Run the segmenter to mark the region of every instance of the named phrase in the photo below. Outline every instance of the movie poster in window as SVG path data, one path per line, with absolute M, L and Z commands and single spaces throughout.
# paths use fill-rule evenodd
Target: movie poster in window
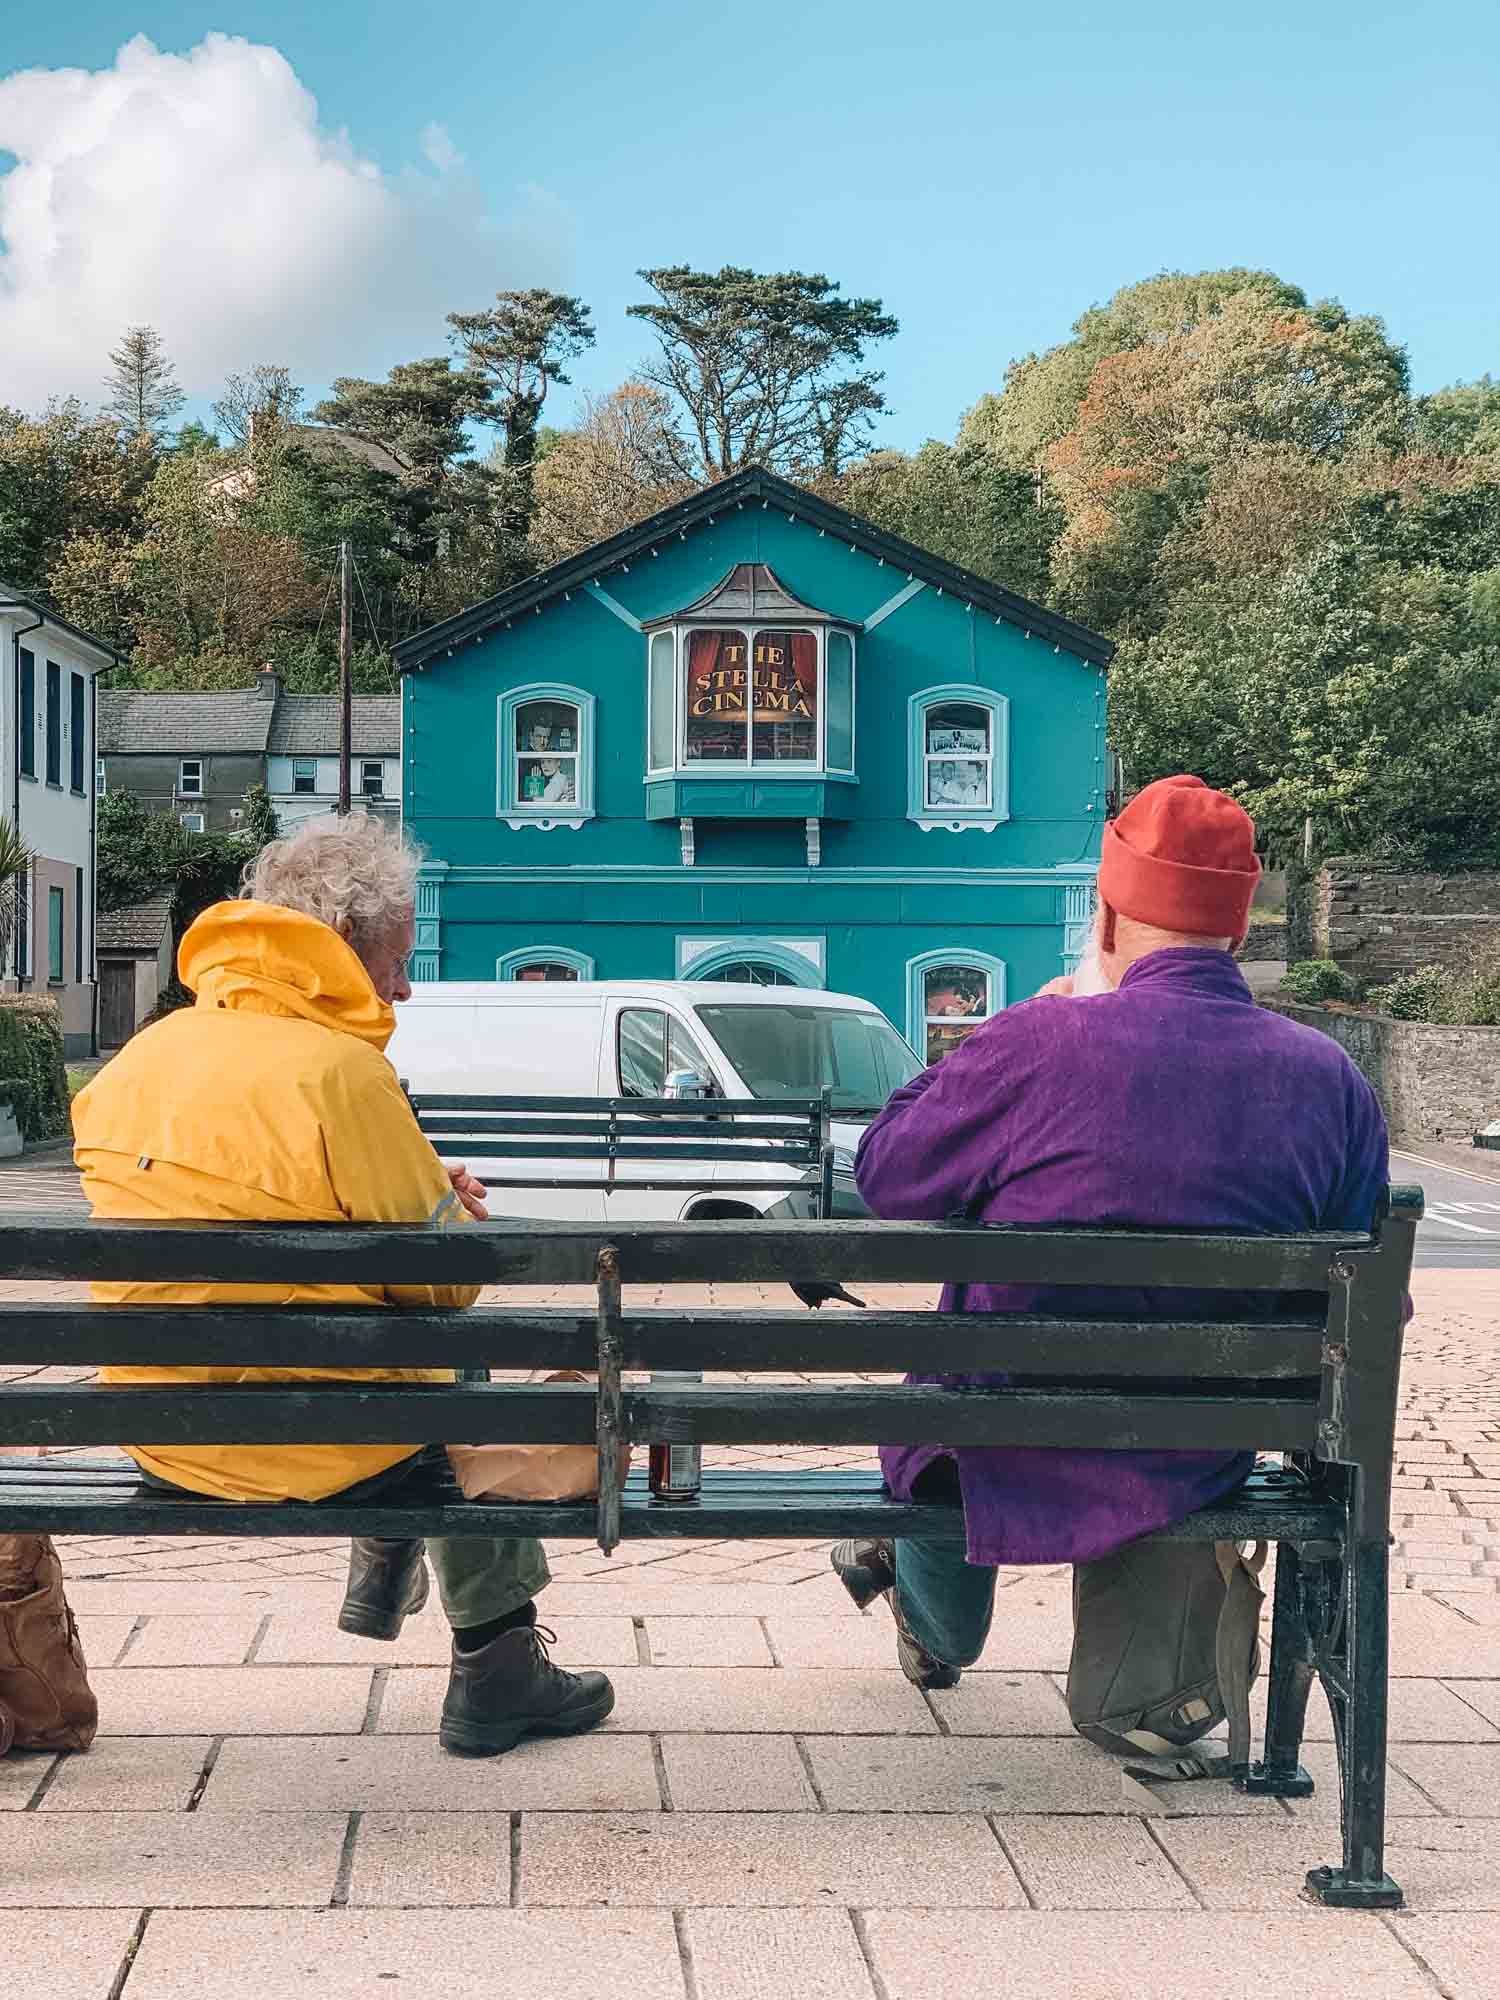
M 691 762 L 745 762 L 748 706 L 748 639 L 745 633 L 731 629 L 696 630 L 689 635 L 686 665 L 686 759 Z

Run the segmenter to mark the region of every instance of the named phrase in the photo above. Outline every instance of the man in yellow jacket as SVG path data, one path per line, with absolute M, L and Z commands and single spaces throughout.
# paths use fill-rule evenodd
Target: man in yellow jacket
M 445 1228 L 484 1213 L 482 1185 L 462 1170 L 446 1170 L 419 1129 L 384 1050 L 394 1028 L 393 1006 L 411 994 L 405 965 L 414 941 L 415 855 L 380 821 L 364 815 L 314 821 L 262 851 L 250 874 L 247 899 L 210 907 L 183 937 L 178 971 L 197 1002 L 137 1035 L 74 1101 L 75 1152 L 96 1217 L 268 1222 L 407 1222 Z M 549 1577 L 539 1542 L 468 1537 L 433 1543 L 431 1555 L 455 1642 L 439 1737 L 450 1751 L 493 1755 L 532 1733 L 574 1733 L 604 1719 L 614 1694 L 603 1674 L 567 1675 L 548 1661 L 532 1602 Z M 249 1503 L 384 1490 L 411 1472 L 418 1449 L 395 1445 L 128 1447 L 148 1480 Z M 267 1284 L 97 1284 L 94 1296 L 111 1304 L 469 1307 L 478 1288 Z M 428 1595 L 422 1542 L 355 1541 L 341 1627 L 390 1640 Z M 329 1379 L 343 1370 L 118 1367 L 103 1371 L 106 1382 L 194 1383 Z M 365 1371 L 361 1379 L 449 1380 L 447 1370 Z

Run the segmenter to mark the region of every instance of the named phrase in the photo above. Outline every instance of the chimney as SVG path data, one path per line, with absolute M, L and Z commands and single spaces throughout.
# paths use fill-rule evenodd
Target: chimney
M 257 689 L 260 695 L 273 701 L 277 700 L 282 692 L 282 680 L 274 665 L 267 663 L 257 672 Z

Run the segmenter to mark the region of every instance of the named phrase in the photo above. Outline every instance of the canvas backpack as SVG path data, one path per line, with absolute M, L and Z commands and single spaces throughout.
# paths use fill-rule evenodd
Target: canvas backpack
M 1248 1765 L 1250 1746 L 1249 1693 L 1260 1668 L 1259 1623 L 1266 1544 L 1255 1544 L 1246 1555 L 1238 1544 L 1142 1541 L 1073 1569 L 1074 1638 L 1067 1680 L 1067 1706 L 1074 1726 L 1085 1738 L 1127 1759 L 1126 1791 L 1149 1810 L 1156 1787 L 1174 1780 L 1226 1776 Z M 1228 1755 L 1189 1748 L 1227 1717 L 1229 1725 Z

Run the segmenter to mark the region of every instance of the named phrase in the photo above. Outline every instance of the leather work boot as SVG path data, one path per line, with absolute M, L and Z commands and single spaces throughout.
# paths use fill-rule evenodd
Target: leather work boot
M 374 1639 L 394 1641 L 399 1635 L 406 1617 L 421 1610 L 430 1594 L 424 1540 L 351 1539 L 349 1572 L 345 1597 L 337 1619 L 338 1630 Z
M 920 1689 L 944 1689 L 958 1685 L 962 1670 L 937 1658 L 922 1646 L 906 1623 L 896 1591 L 895 1551 L 892 1541 L 877 1540 L 847 1541 L 837 1545 L 831 1553 L 831 1565 L 856 1605 L 863 1610 L 878 1597 L 885 1596 L 896 1626 L 898 1660 L 907 1679 Z
M 552 1665 L 546 1649 L 557 1636 L 545 1627 L 534 1625 L 508 1630 L 473 1652 L 453 1651 L 449 1685 L 442 1710 L 439 1739 L 444 1748 L 459 1755 L 482 1756 L 501 1754 L 530 1734 L 574 1734 L 590 1729 L 605 1719 L 613 1709 L 616 1693 L 606 1676 L 595 1671 L 575 1675 Z
M 85 1662 L 73 1616 L 64 1595 L 61 1566 L 48 1536 L 0 1536 L 0 1747 L 86 1750 L 94 1738 L 98 1717 L 97 1702 L 88 1685 Z

